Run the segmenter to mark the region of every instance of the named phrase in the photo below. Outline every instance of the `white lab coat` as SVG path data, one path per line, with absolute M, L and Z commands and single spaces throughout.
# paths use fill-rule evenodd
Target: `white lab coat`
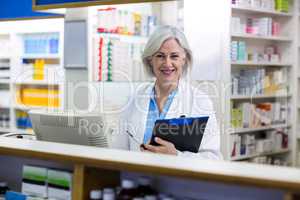
M 192 117 L 209 116 L 209 118 L 198 153 L 188 152 L 178 152 L 178 156 L 194 157 L 206 159 L 223 159 L 220 150 L 220 133 L 212 103 L 208 96 L 199 89 L 194 87 L 185 81 L 180 81 L 178 87 L 178 91 L 174 98 L 165 118 L 167 119 L 172 118 L 177 118 L 184 114 L 187 117 Z M 126 110 L 121 118 L 121 127 L 119 132 L 113 136 L 112 143 L 112 147 L 136 151 L 140 151 L 140 145 L 143 141 L 148 112 L 151 91 L 153 88 L 154 84 L 149 84 L 140 87 L 136 90 L 135 95 L 132 96 Z M 137 141 L 134 140 L 125 133 L 128 131 L 135 137 Z

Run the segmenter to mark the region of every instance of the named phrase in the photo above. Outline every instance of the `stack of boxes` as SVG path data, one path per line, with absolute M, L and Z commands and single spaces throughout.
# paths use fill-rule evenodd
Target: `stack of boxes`
M 22 105 L 31 106 L 38 106 L 51 107 L 55 107 L 55 108 L 60 106 L 59 95 L 59 91 L 57 88 L 43 87 L 36 87 L 32 86 L 30 87 L 20 87 L 20 88 L 17 94 L 17 103 Z
M 129 81 L 150 80 L 151 78 L 144 70 L 140 56 L 144 47 L 145 43 L 141 41 L 128 41 L 111 36 L 100 34 L 100 38 L 96 38 L 95 47 L 95 63 L 95 75 L 94 79 L 98 81 Z
M 288 137 L 287 130 L 285 129 L 279 129 L 275 130 L 261 132 L 258 132 L 250 134 L 237 134 L 232 136 L 233 138 L 233 142 L 231 152 L 231 156 L 233 159 L 238 157 L 241 156 L 251 156 L 260 155 L 266 153 L 270 153 L 288 149 Z
M 156 26 L 156 17 L 149 15 L 143 15 L 139 13 L 135 12 L 131 12 L 126 10 L 122 10 L 115 8 L 107 8 L 103 9 L 98 9 L 98 27 L 97 31 L 100 33 L 112 33 L 116 34 L 129 35 L 148 36 L 152 33 Z
M 231 113 L 231 124 L 232 128 L 257 128 L 272 125 L 278 124 L 282 124 L 286 123 L 287 113 L 287 105 L 283 104 L 279 102 L 272 102 L 256 103 L 256 104 L 248 102 L 244 102 L 239 104 L 232 108 Z
M 22 191 L 22 193 L 28 196 L 44 199 L 44 198 L 60 200 L 71 200 L 72 186 L 72 173 L 67 171 L 63 171 L 54 169 L 50 169 L 42 167 L 25 165 L 23 168 Z
M 277 11 L 284 12 L 288 12 L 289 10 L 289 0 L 276 0 L 275 7 Z

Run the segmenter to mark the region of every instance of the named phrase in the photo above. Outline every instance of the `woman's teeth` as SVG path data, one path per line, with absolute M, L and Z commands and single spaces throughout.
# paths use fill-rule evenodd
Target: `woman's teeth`
M 161 70 L 162 73 L 166 75 L 170 75 L 171 73 L 175 71 L 175 69 L 165 69 Z

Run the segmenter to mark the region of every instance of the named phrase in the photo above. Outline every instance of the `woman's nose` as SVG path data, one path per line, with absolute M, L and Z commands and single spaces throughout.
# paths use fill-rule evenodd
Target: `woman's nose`
M 172 65 L 172 61 L 170 57 L 171 56 L 166 56 L 165 61 L 165 65 L 167 66 L 171 66 Z

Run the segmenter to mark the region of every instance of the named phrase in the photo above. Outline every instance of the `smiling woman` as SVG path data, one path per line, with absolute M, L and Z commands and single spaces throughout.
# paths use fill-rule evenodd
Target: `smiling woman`
M 214 110 L 211 101 L 207 95 L 190 85 L 186 79 L 187 70 L 192 64 L 192 54 L 184 33 L 175 27 L 169 26 L 161 26 L 155 30 L 149 39 L 142 56 L 144 66 L 150 74 L 156 78 L 155 83 L 146 87 L 140 88 L 132 99 L 132 102 L 124 116 L 126 116 L 124 129 L 121 133 L 130 133 L 130 139 L 127 134 L 122 137 L 119 134 L 116 144 L 117 147 L 138 151 L 143 151 L 182 156 L 189 156 L 201 158 L 219 159 L 223 157 L 220 152 L 220 133 L 217 124 Z M 182 152 L 176 149 L 174 144 L 160 138 L 156 137 L 155 142 L 160 145 L 154 146 L 149 144 L 153 131 L 155 120 L 176 118 L 183 115 L 189 117 L 195 117 L 208 116 L 209 118 L 203 136 L 201 144 L 197 153 L 187 152 Z M 141 149 L 139 143 L 144 144 Z

